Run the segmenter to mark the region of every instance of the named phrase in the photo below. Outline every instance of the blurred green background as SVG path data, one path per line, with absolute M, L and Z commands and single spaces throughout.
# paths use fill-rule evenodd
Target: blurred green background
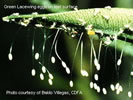
M 101 94 L 98 94 L 93 90 L 89 88 L 89 79 L 87 78 L 81 77 L 80 72 L 80 57 L 81 56 L 77 55 L 74 65 L 73 72 L 74 87 L 70 88 L 68 83 L 71 77 L 65 74 L 65 72 L 61 66 L 60 61 L 57 60 L 57 64 L 47 66 L 51 72 L 55 75 L 54 84 L 53 86 L 49 86 L 47 80 L 41 81 L 37 75 L 34 79 L 31 75 L 32 63 L 31 44 L 34 31 L 36 35 L 36 40 L 37 40 L 41 40 L 43 31 L 46 30 L 45 34 L 46 33 L 51 34 L 56 32 L 55 30 L 38 29 L 34 27 L 22 27 L 18 25 L 13 23 L 9 23 L 1 22 L 0 51 L 0 80 L 1 78 L 0 85 L 0 100 L 42 100 L 46 99 L 51 100 L 55 99 L 60 100 L 128 100 L 126 92 L 127 91 L 125 88 L 125 92 L 118 96 L 114 93 L 110 92 L 105 96 Z M 101 8 L 107 6 L 116 7 L 129 8 L 133 7 L 133 0 L 5 0 L 0 2 L 1 8 L 1 17 L 9 15 L 13 13 L 18 12 L 21 14 L 29 14 L 33 12 L 44 13 L 52 13 L 72 10 L 74 9 L 46 9 L 42 10 L 36 9 L 26 9 L 22 10 L 18 9 L 5 9 L 3 5 L 39 5 L 44 6 L 65 5 L 63 6 L 71 5 L 76 6 L 80 9 L 95 8 Z M 56 95 L 50 96 L 13 96 L 5 95 L 5 90 L 36 90 L 34 91 L 41 90 L 79 90 L 83 92 L 83 95 L 61 96 Z M 66 34 L 61 34 L 58 45 L 58 51 L 62 58 L 66 61 L 70 68 L 71 68 L 73 58 L 77 42 L 77 39 L 72 39 Z M 104 84 L 108 86 L 108 84 L 112 77 L 111 75 L 107 75 L 111 72 L 114 72 L 112 65 L 114 65 L 114 61 L 110 57 L 112 53 L 107 53 L 106 57 L 100 60 L 102 64 L 105 64 L 105 70 L 101 71 Z M 123 67 L 120 71 L 120 77 L 120 81 L 124 81 L 123 84 L 128 84 L 128 79 L 126 82 L 124 79 L 130 78 L 122 73 L 128 73 L 128 72 L 132 66 L 131 57 L 124 56 L 124 60 L 122 67 Z M 89 48 L 90 46 L 88 38 L 84 37 L 84 55 L 83 62 L 86 70 L 88 70 L 90 53 Z M 10 46 L 13 40 L 14 40 L 13 52 L 14 60 L 9 62 L 8 55 Z M 49 52 L 51 43 L 52 43 L 52 37 L 47 45 L 47 52 Z M 103 50 L 101 55 L 105 57 L 104 52 L 107 48 L 102 48 Z M 44 60 L 47 62 L 48 53 L 46 53 Z M 124 64 L 130 66 L 124 72 L 125 68 Z M 36 68 L 38 68 L 38 72 L 40 70 L 39 66 L 35 63 Z M 97 46 L 99 41 L 96 41 L 94 44 Z M 36 41 L 36 46 L 41 42 Z M 104 60 L 106 59 L 106 65 Z M 92 73 L 94 71 L 88 71 Z M 98 83 L 102 85 L 102 82 Z M 121 78 L 122 76 L 125 78 Z

